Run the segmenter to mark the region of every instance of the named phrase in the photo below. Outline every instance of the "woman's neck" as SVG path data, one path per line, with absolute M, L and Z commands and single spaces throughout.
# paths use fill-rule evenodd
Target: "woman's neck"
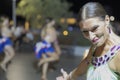
M 50 39 L 47 35 L 44 39 L 47 43 L 50 43 Z
M 100 46 L 96 48 L 95 47 L 94 56 L 99 57 L 97 56 L 101 56 L 107 53 L 110 48 L 115 45 L 118 45 L 120 42 L 120 37 L 118 37 L 112 30 L 108 38 L 103 45 Z
M 97 46 L 94 52 L 94 56 L 99 57 L 97 56 L 101 56 L 107 53 L 111 47 L 115 45 L 115 42 L 114 44 L 112 38 L 109 37 L 105 42 L 104 44 L 98 47 Z

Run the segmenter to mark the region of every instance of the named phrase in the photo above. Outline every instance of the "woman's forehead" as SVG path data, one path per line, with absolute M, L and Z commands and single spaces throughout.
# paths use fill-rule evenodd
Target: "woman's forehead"
M 101 22 L 99 18 L 91 18 L 84 20 L 79 23 L 80 28 L 85 27 L 87 27 L 90 26 L 88 27 L 93 26 L 99 24 L 101 23 L 99 22 Z
M 47 29 L 48 34 L 49 33 L 53 33 L 56 32 L 54 29 L 51 28 Z

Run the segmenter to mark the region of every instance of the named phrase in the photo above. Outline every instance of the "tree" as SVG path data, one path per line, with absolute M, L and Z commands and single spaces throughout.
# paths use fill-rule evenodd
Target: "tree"
M 31 22 L 32 25 L 42 27 L 39 25 L 43 25 L 41 24 L 45 23 L 45 19 L 48 17 L 55 19 L 58 23 L 61 17 L 70 17 L 72 13 L 68 11 L 70 10 L 69 9 L 71 5 L 72 4 L 70 4 L 64 0 L 21 0 L 18 5 L 17 8 L 17 15 L 19 15 L 24 16 L 27 20 Z

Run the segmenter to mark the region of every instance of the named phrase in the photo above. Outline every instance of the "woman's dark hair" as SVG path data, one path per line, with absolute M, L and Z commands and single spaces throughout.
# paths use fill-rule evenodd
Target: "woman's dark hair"
M 105 10 L 101 4 L 97 2 L 90 2 L 86 3 L 80 10 L 79 15 L 79 20 L 78 21 L 84 20 L 90 18 L 96 17 L 100 17 L 101 19 L 105 19 L 105 17 L 107 14 Z

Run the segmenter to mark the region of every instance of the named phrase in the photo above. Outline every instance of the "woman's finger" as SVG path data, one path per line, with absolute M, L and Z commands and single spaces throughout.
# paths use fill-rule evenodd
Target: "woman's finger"
M 61 73 L 62 73 L 64 78 L 67 78 L 68 75 L 67 72 L 62 69 L 61 68 Z
M 63 76 L 59 76 L 61 77 L 57 77 L 56 80 L 64 80 Z

